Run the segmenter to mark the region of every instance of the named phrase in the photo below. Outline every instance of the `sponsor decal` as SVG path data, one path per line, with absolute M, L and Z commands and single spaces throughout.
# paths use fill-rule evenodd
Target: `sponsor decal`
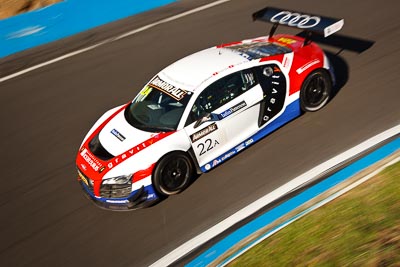
M 247 106 L 246 102 L 244 101 L 241 102 L 237 104 L 220 114 L 218 115 L 221 116 L 223 118 L 225 118 L 238 111 L 243 108 Z
M 273 64 L 266 67 L 273 69 L 271 76 L 266 79 L 263 90 L 264 92 L 264 99 L 262 102 L 260 115 L 259 120 L 259 127 L 260 127 L 269 121 L 281 111 L 284 105 L 286 94 L 286 80 L 284 75 L 276 64 Z
M 180 101 L 187 93 L 188 92 L 184 90 L 176 87 L 164 81 L 157 76 L 150 82 L 150 84 L 151 86 L 167 94 L 178 101 Z
M 116 138 L 117 136 L 117 139 L 121 141 L 121 142 L 125 140 L 126 138 L 119 132 L 115 129 L 112 129 L 111 132 Z
M 324 29 L 324 36 L 326 37 L 340 30 L 343 26 L 344 21 L 342 20 L 339 21 L 329 26 Z
M 103 167 L 101 163 L 92 155 L 89 152 L 85 147 L 80 153 L 80 154 L 85 161 L 91 166 L 93 170 L 98 171 L 99 171 L 100 168 Z
M 223 161 L 231 157 L 237 153 L 235 152 L 237 151 L 233 150 L 223 156 L 221 157 L 221 161 Z
M 174 131 L 169 132 L 161 133 L 160 133 L 156 135 L 136 146 L 117 156 L 112 159 L 112 160 L 108 161 L 107 168 L 111 169 L 124 161 L 137 153 L 151 145 L 160 140 L 174 133 Z
M 205 165 L 204 167 L 207 171 L 216 166 L 222 162 L 230 158 L 241 151 L 242 150 L 254 143 L 255 139 L 251 138 L 241 143 L 233 149 L 221 156 L 216 158 L 211 162 Z
M 140 93 L 141 95 L 146 96 L 152 91 L 152 88 L 150 86 L 146 86 Z
M 235 148 L 236 152 L 239 152 L 244 149 L 248 146 L 252 144 L 255 141 L 251 138 L 249 139 L 244 142 L 240 144 L 236 147 Z
M 236 152 L 239 152 L 245 148 L 245 144 L 243 143 L 242 143 L 236 147 L 235 148 Z
M 84 164 L 80 164 L 80 165 L 85 172 L 87 169 L 86 165 Z
M 196 132 L 190 136 L 192 143 L 193 143 L 209 134 L 218 129 L 217 125 L 214 123 L 213 123 L 202 129 Z
M 115 200 L 107 199 L 106 202 L 110 203 L 121 204 L 127 203 L 130 201 L 126 200 Z
M 301 67 L 296 70 L 297 73 L 300 74 L 312 66 L 321 62 L 320 61 L 319 59 L 315 59 L 307 63 Z
M 151 199 L 156 198 L 156 195 L 153 193 L 152 193 L 148 195 L 147 198 L 147 199 Z
M 246 147 L 252 144 L 254 141 L 251 137 L 250 139 L 248 139 L 245 143 Z
M 87 178 L 79 172 L 78 171 L 79 178 L 87 185 L 85 186 L 89 186 L 89 184 Z
M 290 38 L 284 37 L 282 37 L 277 40 L 282 43 L 289 44 L 289 45 L 298 42 L 295 40 Z
M 285 54 L 283 60 L 283 67 L 285 68 L 289 68 L 291 63 L 291 59 L 290 59 L 288 54 Z
M 320 17 L 316 16 L 312 16 L 304 14 L 297 13 L 293 13 L 289 11 L 281 11 L 272 17 L 270 21 L 273 23 L 277 23 L 300 28 L 305 29 L 314 27 L 320 23 L 321 19 Z
M 215 159 L 212 164 L 212 167 L 214 167 L 220 163 L 221 163 L 221 160 Z
M 141 144 L 134 147 L 111 160 L 110 161 L 107 165 L 108 168 L 110 169 L 114 167 L 133 155 L 146 147 L 146 142 L 142 143 Z

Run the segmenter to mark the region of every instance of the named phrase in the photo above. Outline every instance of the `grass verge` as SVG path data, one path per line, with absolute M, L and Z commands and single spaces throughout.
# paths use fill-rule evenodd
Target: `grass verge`
M 262 242 L 232 262 L 227 266 L 400 266 L 400 163 L 396 163 L 358 187 L 293 223 Z

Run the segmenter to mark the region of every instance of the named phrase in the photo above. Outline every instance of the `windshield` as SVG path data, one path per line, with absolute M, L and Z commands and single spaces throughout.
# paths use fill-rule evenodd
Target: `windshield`
M 125 110 L 125 118 L 132 126 L 141 130 L 152 132 L 167 131 L 176 130 L 185 108 L 190 98 L 191 93 L 173 86 L 163 81 L 158 77 L 156 77 L 144 88 L 142 90 L 133 101 Z

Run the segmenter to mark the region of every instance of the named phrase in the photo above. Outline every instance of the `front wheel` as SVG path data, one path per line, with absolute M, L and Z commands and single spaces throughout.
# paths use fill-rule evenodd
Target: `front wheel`
M 305 80 L 300 91 L 300 99 L 301 109 L 304 111 L 311 111 L 311 112 L 320 110 L 329 100 L 331 96 L 332 88 L 332 82 L 330 77 L 328 73 L 324 70 L 316 70 L 309 75 Z
M 181 192 L 189 186 L 193 175 L 193 165 L 191 160 L 188 155 L 182 152 L 174 152 L 163 157 L 157 164 L 154 170 L 153 177 L 153 185 L 159 194 L 166 196 L 177 194 Z

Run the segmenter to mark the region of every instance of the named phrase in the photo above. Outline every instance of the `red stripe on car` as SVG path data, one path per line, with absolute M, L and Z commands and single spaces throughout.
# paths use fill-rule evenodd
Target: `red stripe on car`
M 93 181 L 93 189 L 95 196 L 100 196 L 100 190 L 102 179 L 106 173 L 137 153 L 147 148 L 153 144 L 174 133 L 176 131 L 155 133 L 152 137 L 120 154 L 107 161 L 104 161 L 94 156 L 90 151 L 88 147 L 89 142 L 104 128 L 106 124 L 112 120 L 113 118 L 127 107 L 128 104 L 123 106 L 103 122 L 90 136 L 85 142 L 81 148 L 77 156 L 76 161 L 77 166 L 90 165 L 84 170 L 80 170 Z M 154 164 L 147 169 L 139 171 L 134 174 L 133 181 L 137 181 L 146 177 L 151 174 Z

